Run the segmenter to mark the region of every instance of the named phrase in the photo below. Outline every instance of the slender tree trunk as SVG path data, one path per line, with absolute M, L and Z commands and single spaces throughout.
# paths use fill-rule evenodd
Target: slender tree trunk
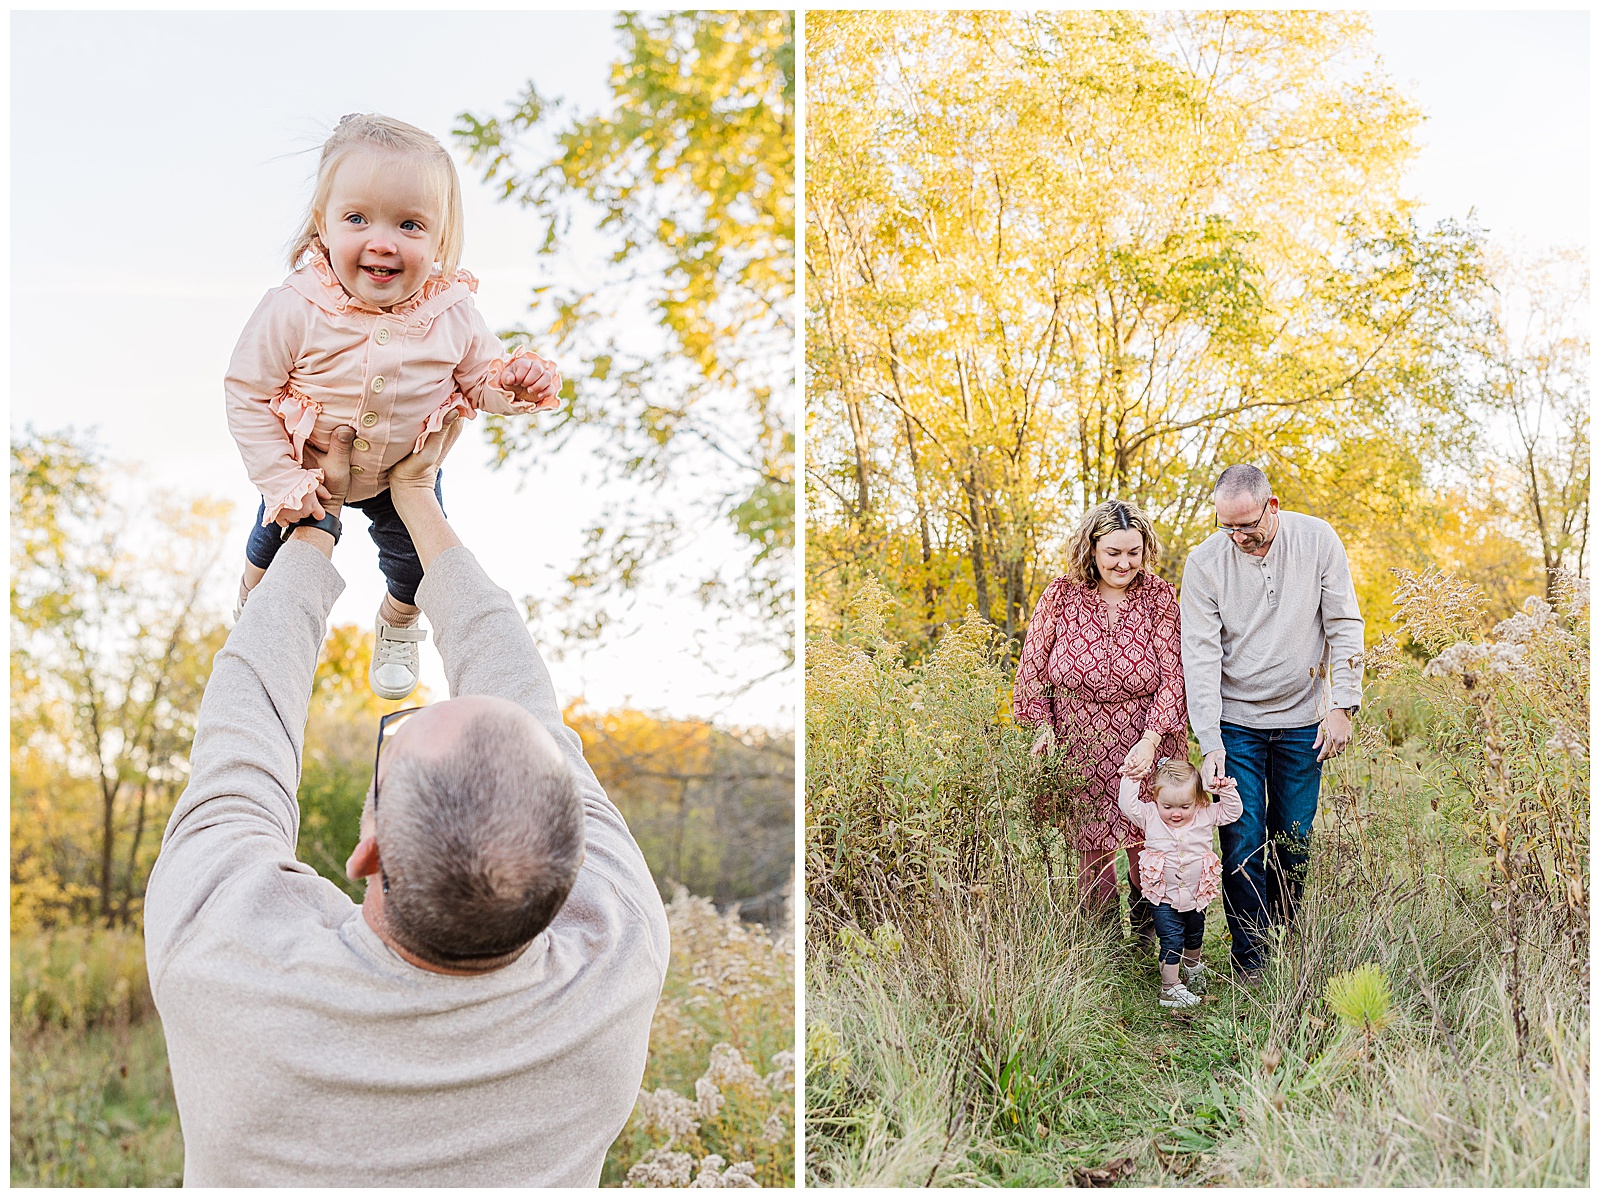
M 136 873 L 138 854 L 146 822 L 148 779 L 140 783 L 133 833 L 127 859 L 126 880 L 121 904 L 120 921 L 125 927 L 131 923 L 130 911 L 132 898 L 138 882 Z
M 120 787 L 120 778 L 106 779 L 102 773 L 101 781 L 102 799 L 102 816 L 99 881 L 100 899 L 100 917 L 109 928 L 114 922 L 112 906 L 112 867 L 115 829 L 114 824 L 115 801 Z

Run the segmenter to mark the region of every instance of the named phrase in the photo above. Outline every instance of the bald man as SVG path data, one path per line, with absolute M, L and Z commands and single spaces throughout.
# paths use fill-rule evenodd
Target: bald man
M 332 566 L 353 431 L 340 430 L 323 465 L 332 518 L 294 528 L 212 666 L 191 757 L 191 780 L 169 822 L 145 900 L 147 967 L 166 1037 L 184 1141 L 186 1185 L 355 1185 L 550 1186 L 596 1185 L 606 1151 L 635 1104 L 668 955 L 666 915 L 642 855 L 563 722 L 548 674 L 509 596 L 491 582 L 448 525 L 432 489 L 437 464 L 461 429 L 454 423 L 390 471 L 391 493 L 426 571 L 417 597 L 435 632 L 452 698 L 376 729 L 376 770 L 347 874 L 367 881 L 361 905 L 295 858 L 300 760 L 312 680 L 329 613 L 344 584 Z

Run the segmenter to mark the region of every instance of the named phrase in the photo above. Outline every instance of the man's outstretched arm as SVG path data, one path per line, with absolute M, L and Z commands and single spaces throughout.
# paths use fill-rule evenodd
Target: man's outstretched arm
M 315 529 L 296 529 L 252 594 L 238 623 L 214 658 L 201 705 L 190 757 L 190 779 L 168 823 L 148 888 L 145 913 L 147 960 L 153 982 L 157 980 L 169 949 L 175 946 L 209 897 L 240 869 L 264 857 L 292 856 L 298 833 L 297 785 L 311 688 L 329 611 L 345 585 L 330 563 L 333 537 Z M 343 475 L 330 509 L 342 503 L 348 477 L 348 436 L 342 450 Z M 324 465 L 337 474 L 341 463 L 329 460 Z

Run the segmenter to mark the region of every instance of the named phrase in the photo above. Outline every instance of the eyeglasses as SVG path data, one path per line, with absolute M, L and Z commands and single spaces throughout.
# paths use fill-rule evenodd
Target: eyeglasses
M 392 712 L 380 718 L 378 726 L 373 775 L 373 812 L 375 821 L 378 802 L 378 792 L 379 764 L 386 737 L 391 736 L 409 717 L 426 708 L 420 706 Z M 389 891 L 389 881 L 380 864 L 380 877 L 382 889 L 386 895 Z
M 1270 497 L 1263 507 L 1261 515 L 1253 522 L 1243 525 L 1230 525 L 1222 523 L 1219 519 L 1216 525 L 1217 529 L 1231 535 L 1242 533 L 1250 533 L 1256 531 L 1264 520 L 1272 501 Z

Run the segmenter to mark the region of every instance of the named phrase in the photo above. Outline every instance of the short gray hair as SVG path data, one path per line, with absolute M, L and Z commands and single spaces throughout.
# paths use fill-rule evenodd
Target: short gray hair
M 1214 489 L 1214 498 L 1234 498 L 1247 497 L 1260 504 L 1265 504 L 1272 494 L 1272 489 L 1266 474 L 1254 465 L 1238 464 L 1227 468 L 1220 474 Z
M 475 716 L 448 751 L 435 757 L 399 756 L 386 767 L 381 808 L 380 854 L 389 886 L 384 902 L 386 928 L 403 947 L 434 964 L 460 964 L 519 952 L 552 922 L 574 884 L 584 853 L 583 808 L 574 771 L 564 756 L 532 738 L 526 723 L 512 712 L 489 712 Z

